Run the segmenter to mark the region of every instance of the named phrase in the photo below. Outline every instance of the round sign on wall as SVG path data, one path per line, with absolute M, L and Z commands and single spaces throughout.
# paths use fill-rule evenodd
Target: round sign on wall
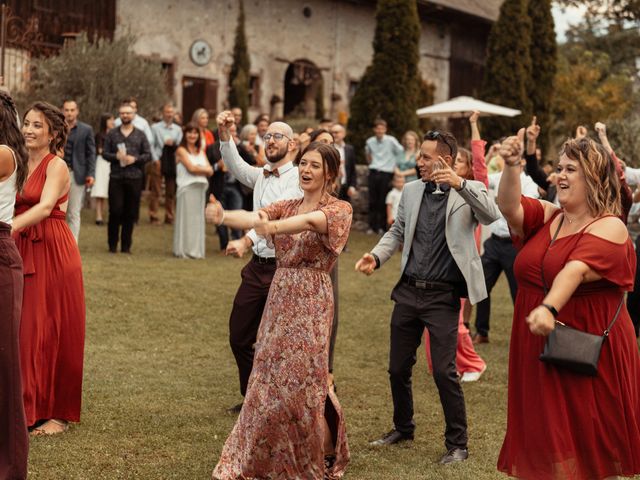
M 204 40 L 199 39 L 193 42 L 190 48 L 190 58 L 194 64 L 200 66 L 204 66 L 210 62 L 212 53 L 212 49 L 210 45 Z

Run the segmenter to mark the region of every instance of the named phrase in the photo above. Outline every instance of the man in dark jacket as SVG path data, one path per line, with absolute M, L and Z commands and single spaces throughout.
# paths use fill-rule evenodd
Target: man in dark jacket
M 80 215 L 84 198 L 85 188 L 93 186 L 95 176 L 96 154 L 94 135 L 92 127 L 85 123 L 78 121 L 79 111 L 77 103 L 73 100 L 66 100 L 63 105 L 64 116 L 69 127 L 69 132 L 64 151 L 64 159 L 67 164 L 71 174 L 71 183 L 66 218 L 67 223 L 74 237 L 78 242 L 81 220 Z

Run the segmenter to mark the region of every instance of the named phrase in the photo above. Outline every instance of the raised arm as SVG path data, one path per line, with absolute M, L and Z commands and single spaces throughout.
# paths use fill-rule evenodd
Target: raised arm
M 526 167 L 525 165 L 526 172 L 536 184 L 546 191 L 549 189 L 550 183 L 546 174 L 539 164 L 536 155 L 536 144 L 540 131 L 540 127 L 537 123 L 536 116 L 533 116 L 531 125 L 526 129 L 526 144 L 525 157 Z
M 521 193 L 520 171 L 521 169 L 520 161 L 521 157 L 521 139 L 515 136 L 510 136 L 501 144 L 500 153 L 505 162 L 505 167 L 502 174 L 499 186 L 497 202 L 500 210 L 507 222 L 511 230 L 522 236 L 523 230 L 524 211 L 520 201 Z
M 234 142 L 231 138 L 228 129 L 234 122 L 233 114 L 229 111 L 224 111 L 217 116 L 218 134 L 220 138 L 220 152 L 224 163 L 235 178 L 241 183 L 247 187 L 253 189 L 263 169 L 257 167 L 251 166 L 244 161 L 240 155 Z
M 488 170 L 485 155 L 485 150 L 486 142 L 481 139 L 478 124 L 479 112 L 474 110 L 469 119 L 472 135 L 471 140 L 472 162 L 472 170 L 474 179 L 481 182 L 486 186 L 488 186 Z
M 12 230 L 15 232 L 38 223 L 49 216 L 59 198 L 63 196 L 69 189 L 70 185 L 70 179 L 68 167 L 64 161 L 57 156 L 47 165 L 46 178 L 39 202 L 23 213 L 17 216 L 13 219 Z

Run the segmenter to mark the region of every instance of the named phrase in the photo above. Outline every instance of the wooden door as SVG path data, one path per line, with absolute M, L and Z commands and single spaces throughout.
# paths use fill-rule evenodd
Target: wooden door
M 183 120 L 185 124 L 189 122 L 193 113 L 199 108 L 205 108 L 209 113 L 211 119 L 214 119 L 217 112 L 217 103 L 218 81 L 211 79 L 196 77 L 183 76 L 182 83 L 182 106 Z

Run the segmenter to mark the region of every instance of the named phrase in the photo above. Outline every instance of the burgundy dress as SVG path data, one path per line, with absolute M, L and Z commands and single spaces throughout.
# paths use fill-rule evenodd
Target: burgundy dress
M 538 201 L 523 197 L 524 217 L 522 246 L 514 265 L 518 286 L 510 345 L 507 430 L 498 462 L 498 469 L 512 476 L 528 480 L 595 480 L 617 475 L 628 476 L 640 473 L 640 357 L 631 320 L 624 304 L 618 319 L 602 348 L 598 376 L 591 377 L 569 372 L 541 362 L 538 358 L 543 349 L 546 337 L 533 335 L 524 319 L 544 298 L 541 276 L 541 263 L 546 250 L 544 267 L 546 282 L 551 285 L 555 277 L 569 260 L 581 260 L 601 276 L 601 280 L 580 285 L 558 315 L 558 320 L 579 330 L 601 335 L 613 318 L 623 293 L 633 288 L 636 261 L 632 241 L 618 244 L 587 233 L 579 233 L 560 238 L 548 249 L 551 239 L 550 226 L 552 219 L 545 223 L 543 207 Z
M 76 422 L 80 420 L 84 344 L 85 336 L 85 304 L 80 253 L 76 243 L 65 221 L 65 213 L 58 207 L 67 200 L 67 193 L 58 200 L 49 217 L 13 235 L 24 264 L 24 288 L 20 337 L 20 350 L 25 410 L 28 426 L 39 420 L 52 418 Z M 54 155 L 48 154 L 32 173 L 16 200 L 16 215 L 24 213 L 39 202 L 45 184 L 47 167 Z
M 349 459 L 349 453 L 342 411 L 334 392 L 327 387 L 329 342 L 333 318 L 333 293 L 329 272 L 347 241 L 352 218 L 351 204 L 326 195 L 318 208 L 326 214 L 329 232 L 323 235 L 309 231 L 293 235 L 275 235 L 277 266 L 258 333 L 253 366 L 243 407 L 234 428 L 225 444 L 212 478 L 221 480 L 270 479 L 323 479 L 324 472 L 323 438 L 325 414 L 332 430 L 336 451 L 336 462 L 327 473 L 330 479 L 341 478 Z M 263 209 L 272 220 L 296 215 L 302 199 L 277 202 Z

